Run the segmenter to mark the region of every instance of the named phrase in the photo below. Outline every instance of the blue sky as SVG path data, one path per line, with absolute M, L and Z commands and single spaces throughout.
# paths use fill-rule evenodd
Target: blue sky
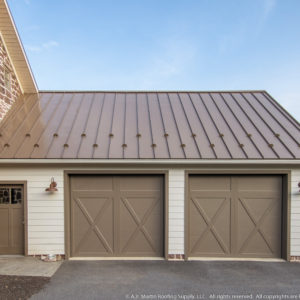
M 299 120 L 300 106 L 300 0 L 134 0 L 86 0 L 8 0 L 14 18 L 37 82 L 40 89 L 46 90 L 201 90 L 265 89 Z

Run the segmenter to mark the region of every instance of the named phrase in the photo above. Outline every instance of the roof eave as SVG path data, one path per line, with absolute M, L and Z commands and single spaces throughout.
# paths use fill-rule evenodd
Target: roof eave
M 175 166 L 186 165 L 196 166 L 205 165 L 230 165 L 234 166 L 241 165 L 276 165 L 280 166 L 295 165 L 300 165 L 300 159 L 0 159 L 0 165 L 13 164 L 31 164 L 35 165 L 42 164 L 84 164 L 88 165 L 103 164 L 105 165 L 114 164 L 120 165 L 118 164 L 126 165 L 130 164 L 145 165 L 153 164 L 158 165 L 177 165 Z

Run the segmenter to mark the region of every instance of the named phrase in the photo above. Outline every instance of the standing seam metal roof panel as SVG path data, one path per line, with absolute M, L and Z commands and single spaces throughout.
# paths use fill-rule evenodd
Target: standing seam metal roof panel
M 262 157 L 260 153 L 255 146 L 252 141 L 252 140 L 247 137 L 247 132 L 244 127 L 241 123 L 240 121 L 232 111 L 225 101 L 223 96 L 219 94 L 211 94 L 214 99 L 215 104 L 218 108 L 219 111 L 221 111 L 225 121 L 228 127 L 233 129 L 235 135 L 238 136 L 240 145 L 239 146 L 244 149 L 246 157 L 260 158 Z
M 20 97 L 13 106 L 7 117 L 0 124 L 0 159 L 23 158 L 27 159 L 56 158 L 149 159 L 259 159 L 300 159 L 300 125 L 269 95 L 264 91 L 208 92 L 88 92 L 81 91 L 77 92 L 41 92 Z

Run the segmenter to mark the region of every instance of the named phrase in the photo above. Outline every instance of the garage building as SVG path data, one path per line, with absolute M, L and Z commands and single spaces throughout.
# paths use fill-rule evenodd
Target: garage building
M 0 108 L 1 112 L 0 133 L 0 254 L 45 255 L 62 255 L 69 259 L 97 258 L 104 259 L 165 259 L 240 258 L 297 260 L 300 256 L 300 194 L 298 184 L 300 180 L 300 124 L 265 91 L 44 91 L 38 90 L 6 3 L 2 0 L 0 4 L 1 15 L 0 26 L 1 55 L 5 65 L 0 67 L 7 80 L 1 81 Z

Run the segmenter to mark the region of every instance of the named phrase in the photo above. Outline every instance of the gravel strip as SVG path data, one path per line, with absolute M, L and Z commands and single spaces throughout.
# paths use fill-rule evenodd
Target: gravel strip
M 0 275 L 0 300 L 20 300 L 29 299 L 33 295 L 40 291 L 50 280 L 50 277 L 27 276 L 16 276 Z

